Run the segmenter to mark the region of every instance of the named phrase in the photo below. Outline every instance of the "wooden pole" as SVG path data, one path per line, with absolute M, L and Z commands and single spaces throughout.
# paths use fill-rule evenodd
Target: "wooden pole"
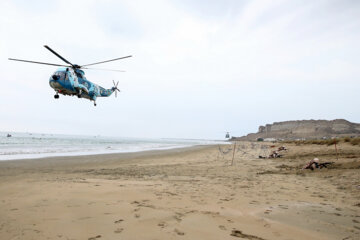
M 235 142 L 233 152 L 233 154 L 231 166 L 233 166 L 234 160 L 235 151 L 236 147 L 236 140 Z
M 336 137 L 334 140 L 334 144 L 336 152 L 337 162 L 338 160 L 338 151 L 336 143 Z

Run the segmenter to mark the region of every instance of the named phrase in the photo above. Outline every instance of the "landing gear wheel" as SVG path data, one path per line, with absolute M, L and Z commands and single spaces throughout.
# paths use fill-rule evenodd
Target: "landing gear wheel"
M 97 105 L 94 101 L 94 106 L 98 106 Z
M 55 94 L 54 97 L 55 99 L 59 99 L 59 95 L 57 94 Z
M 81 89 L 77 95 L 78 98 L 81 98 L 82 92 L 82 91 Z

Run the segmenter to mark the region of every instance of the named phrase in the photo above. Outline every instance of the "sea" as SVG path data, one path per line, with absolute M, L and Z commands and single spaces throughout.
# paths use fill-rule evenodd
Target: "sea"
M 24 159 L 39 158 L 61 156 L 69 156 L 88 155 L 103 154 L 120 153 L 137 152 L 153 150 L 161 150 L 194 146 L 200 145 L 221 144 L 226 144 L 226 141 L 215 140 L 181 139 L 162 139 L 132 138 L 96 136 L 85 136 L 71 135 L 51 134 L 31 133 L 9 132 L 0 132 L 0 160 L 7 160 Z

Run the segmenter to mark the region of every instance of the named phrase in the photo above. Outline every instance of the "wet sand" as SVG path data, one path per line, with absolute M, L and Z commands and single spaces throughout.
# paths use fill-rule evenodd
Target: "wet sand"
M 0 239 L 168 239 L 247 239 L 251 240 L 290 239 L 360 239 L 360 147 L 344 143 L 339 146 L 339 160 L 336 159 L 333 146 L 298 145 L 290 144 L 286 145 L 289 149 L 281 159 L 258 159 L 258 155 L 263 155 L 269 152 L 268 144 L 262 143 L 238 142 L 235 148 L 235 157 L 232 165 L 233 145 L 225 146 L 205 146 L 170 150 L 123 154 L 47 158 L 41 159 L 4 161 L 0 162 Z M 336 161 L 328 169 L 300 171 L 301 167 L 308 161 L 316 156 L 322 161 Z

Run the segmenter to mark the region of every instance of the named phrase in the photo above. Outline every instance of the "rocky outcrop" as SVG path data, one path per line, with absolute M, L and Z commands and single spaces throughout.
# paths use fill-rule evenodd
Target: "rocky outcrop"
M 360 136 L 360 124 L 356 123 L 352 123 L 346 120 L 342 119 L 330 120 L 332 121 L 324 120 L 307 120 L 293 121 L 275 122 L 272 124 L 267 124 L 264 126 L 260 126 L 257 133 L 252 133 L 242 137 L 235 139 L 242 140 L 255 140 L 258 138 L 265 138 L 288 139 L 297 139 L 301 138 L 310 139 L 326 137 L 345 136 Z

